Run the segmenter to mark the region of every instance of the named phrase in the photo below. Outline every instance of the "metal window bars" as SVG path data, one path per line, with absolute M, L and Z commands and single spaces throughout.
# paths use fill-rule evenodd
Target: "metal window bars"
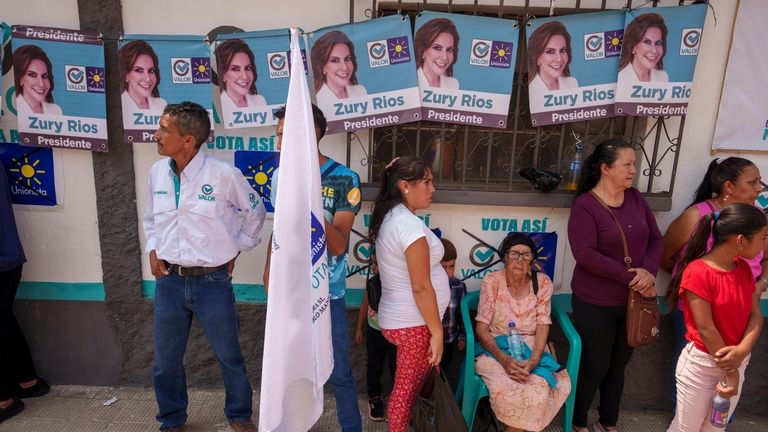
M 641 117 L 625 116 L 539 127 L 532 127 L 528 105 L 526 61 L 525 29 L 527 21 L 537 16 L 562 15 L 632 7 L 632 1 L 601 1 L 590 2 L 590 7 L 582 7 L 582 0 L 577 0 L 569 7 L 550 9 L 555 1 L 511 1 L 499 0 L 498 6 L 480 5 L 478 0 L 470 4 L 428 2 L 408 3 L 400 1 L 382 2 L 372 1 L 371 8 L 364 11 L 368 18 L 407 12 L 414 18 L 422 9 L 514 19 L 522 22 L 520 42 L 507 129 L 498 129 L 424 121 L 373 129 L 368 141 L 367 178 L 371 180 L 363 185 L 363 197 L 372 200 L 376 193 L 381 170 L 393 157 L 408 155 L 419 156 L 434 162 L 435 202 L 467 204 L 516 205 L 539 207 L 569 207 L 575 194 L 567 190 L 569 161 L 573 158 L 577 146 L 583 146 L 583 155 L 589 155 L 596 144 L 606 139 L 620 137 L 633 144 L 637 152 L 637 186 L 644 194 L 654 210 L 670 210 L 671 201 L 685 117 Z M 546 195 L 533 190 L 531 184 L 519 175 L 519 170 L 529 166 L 556 172 L 564 177 L 558 190 Z M 658 6 L 658 1 L 637 2 L 637 6 Z M 670 1 L 671 5 L 683 5 L 683 1 Z M 355 0 L 350 0 L 350 7 L 353 12 Z M 353 140 L 348 139 L 348 153 Z

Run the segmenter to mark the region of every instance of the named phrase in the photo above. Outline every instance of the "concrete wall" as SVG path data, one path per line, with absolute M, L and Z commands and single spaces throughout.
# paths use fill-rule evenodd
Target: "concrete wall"
M 149 167 L 158 157 L 153 144 L 123 144 L 116 72 L 116 38 L 121 34 L 212 34 L 227 28 L 257 30 L 297 25 L 307 30 L 349 21 L 350 4 L 354 5 L 354 20 L 363 20 L 370 1 L 329 0 L 322 2 L 299 0 L 269 3 L 269 7 L 256 8 L 251 0 L 229 0 L 223 8 L 201 0 L 178 1 L 120 0 L 27 0 L 21 4 L 4 0 L 0 18 L 10 24 L 28 24 L 102 31 L 107 61 L 109 153 L 101 154 L 70 150 L 54 150 L 60 204 L 51 210 L 19 205 L 15 209 L 28 259 L 16 309 L 31 344 L 40 372 L 55 384 L 113 384 L 150 385 L 153 344 L 151 324 L 153 280 L 149 268 L 139 221 L 147 198 L 146 177 Z M 662 230 L 687 206 L 710 158 L 710 151 L 737 3 L 726 0 L 713 0 L 717 26 L 710 11 L 707 18 L 677 172 L 672 211 L 656 214 Z M 459 247 L 458 272 L 475 269 L 468 256 L 475 241 L 461 231 L 466 229 L 495 245 L 507 230 L 494 230 L 482 222 L 484 218 L 503 218 L 521 224 L 536 221 L 559 233 L 555 281 L 560 293 L 568 293 L 574 261 L 565 237 L 568 209 L 435 204 L 424 216 Z M 255 388 L 259 383 L 265 310 L 260 289 L 266 246 L 262 245 L 238 258 L 234 281 L 238 292 L 243 349 Z M 666 379 L 671 349 L 670 329 L 657 345 L 638 350 L 628 370 L 625 404 L 639 407 L 668 408 Z M 187 358 L 190 385 L 222 386 L 218 370 L 201 329 L 193 327 Z M 768 398 L 759 388 L 768 384 L 767 369 L 763 366 L 765 341 L 760 340 L 744 391 L 751 395 L 740 402 L 746 411 L 758 411 Z M 346 160 L 345 135 L 325 137 L 320 150 L 339 160 Z M 272 129 L 248 129 L 232 135 L 217 126 L 216 135 L 273 139 Z M 362 347 L 352 348 L 360 392 L 364 390 L 364 356 Z M 6 110 L 0 121 L 0 128 L 8 135 L 15 127 L 15 117 Z M 367 169 L 359 164 L 364 155 L 353 146 L 351 167 L 363 174 Z M 205 150 L 223 160 L 232 161 L 233 150 L 214 148 Z M 356 220 L 354 229 L 363 232 L 370 203 L 365 203 L 363 212 Z M 3 95 L 13 86 L 12 75 L 4 70 Z M 768 157 L 761 154 L 748 156 L 765 170 Z M 363 287 L 363 276 L 350 278 L 350 288 Z M 480 287 L 478 278 L 467 281 L 471 290 Z M 350 308 L 350 327 L 354 326 L 357 311 Z M 600 1 L 582 2 L 582 6 L 599 6 Z M 357 133 L 366 143 L 367 131 Z M 349 302 L 354 304 L 355 292 L 351 291 Z M 271 230 L 271 220 L 267 222 L 264 232 Z M 533 3 L 548 6 L 549 0 Z M 351 265 L 362 264 L 353 257 Z

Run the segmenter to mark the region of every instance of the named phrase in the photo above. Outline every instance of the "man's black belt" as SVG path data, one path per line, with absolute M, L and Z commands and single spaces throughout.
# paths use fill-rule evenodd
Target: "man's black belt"
M 226 264 L 215 267 L 184 267 L 177 264 L 171 264 L 169 263 L 167 267 L 169 271 L 176 273 L 181 276 L 190 277 L 195 277 L 207 275 L 218 271 L 226 268 Z

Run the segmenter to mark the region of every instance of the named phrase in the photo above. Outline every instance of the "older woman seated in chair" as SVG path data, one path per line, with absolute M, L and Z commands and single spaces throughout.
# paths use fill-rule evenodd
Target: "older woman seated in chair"
M 489 274 L 483 279 L 476 321 L 476 333 L 480 346 L 475 365 L 476 373 L 481 376 L 489 390 L 491 406 L 496 416 L 506 427 L 506 431 L 541 431 L 550 423 L 566 399 L 571 389 L 571 383 L 567 371 L 561 368 L 547 349 L 553 283 L 546 274 L 530 271 L 536 258 L 536 246 L 530 237 L 521 233 L 509 233 L 499 248 L 499 253 L 504 263 L 504 269 Z M 516 360 L 512 355 L 506 339 L 512 321 L 525 343 L 523 360 Z

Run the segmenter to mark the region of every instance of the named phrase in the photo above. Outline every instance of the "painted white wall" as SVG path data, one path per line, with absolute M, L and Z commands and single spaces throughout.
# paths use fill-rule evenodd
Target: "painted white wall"
M 24 267 L 23 279 L 27 281 L 68 282 L 102 282 L 102 274 L 92 157 L 90 151 L 55 149 L 53 153 L 59 205 L 54 208 L 18 205 L 14 206 L 17 224 L 28 261 Z M 0 19 L 11 25 L 20 24 L 79 29 L 77 0 L 27 0 L 23 2 L 0 0 Z M 16 117 L 4 108 L 4 114 L 0 119 L 0 127 L 7 136 L 17 128 Z M 2 94 L 6 95 L 13 86 L 13 72 L 11 71 L 2 79 Z

